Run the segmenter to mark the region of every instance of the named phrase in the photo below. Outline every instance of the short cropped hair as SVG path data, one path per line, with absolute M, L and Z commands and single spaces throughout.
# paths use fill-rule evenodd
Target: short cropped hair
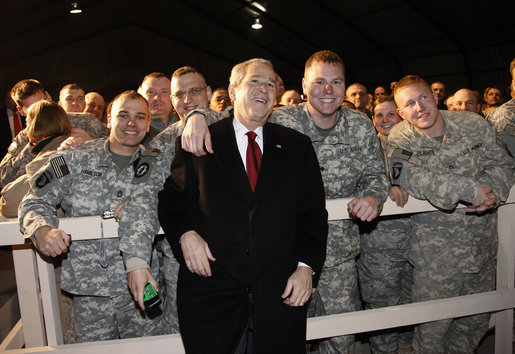
M 393 90 L 392 94 L 394 99 L 399 92 L 399 91 L 408 86 L 416 84 L 420 85 L 427 88 L 430 92 L 432 90 L 431 89 L 429 85 L 425 80 L 420 77 L 416 75 L 408 75 L 404 77 L 396 84 L 396 85 Z
M 128 90 L 119 94 L 108 104 L 107 109 L 107 114 L 109 115 L 111 114 L 111 110 L 114 103 L 115 102 L 121 98 L 127 96 L 127 98 L 135 100 L 140 99 L 144 101 L 148 108 L 148 103 L 147 101 L 141 94 L 134 90 Z
M 72 89 L 78 90 L 82 90 L 84 93 L 84 91 L 79 85 L 75 83 L 65 85 L 60 91 L 59 96 L 60 97 L 64 91 L 69 90 L 74 90 Z
M 45 90 L 42 84 L 38 80 L 32 79 L 26 79 L 21 81 L 20 81 L 14 85 L 10 92 L 11 97 L 20 108 L 22 105 L 21 100 L 25 99 L 33 95 L 38 92 L 42 92 L 45 93 Z
M 142 82 L 146 81 L 147 79 L 156 78 L 156 79 L 161 78 L 165 78 L 169 80 L 170 78 L 169 76 L 164 73 L 160 72 L 153 72 L 147 75 L 143 78 Z
M 30 141 L 38 141 L 48 137 L 67 134 L 71 131 L 71 124 L 68 115 L 59 104 L 48 100 L 42 100 L 37 102 L 36 102 L 28 109 L 27 116 L 31 122 L 27 129 L 27 135 Z
M 322 50 L 324 51 L 319 51 L 310 56 L 307 60 L 305 64 L 305 70 L 304 74 L 306 77 L 306 73 L 315 63 L 321 63 L 332 64 L 341 66 L 343 72 L 345 73 L 345 69 L 343 61 L 339 55 L 329 50 Z
M 199 75 L 205 83 L 205 79 L 201 72 L 195 68 L 191 66 L 183 66 L 174 71 L 174 72 L 172 75 L 172 79 L 176 79 L 179 78 L 179 77 L 189 73 L 194 73 Z
M 373 103 L 372 110 L 372 112 L 375 116 L 375 109 L 377 105 L 387 102 L 391 102 L 395 103 L 394 98 L 393 96 L 389 95 L 384 95 L 386 96 L 381 96 L 376 99 Z
M 274 71 L 273 64 L 268 60 L 260 58 L 254 58 L 235 65 L 232 69 L 229 81 L 229 84 L 234 87 L 238 87 L 242 82 L 246 74 L 248 68 L 251 64 L 264 65 L 268 66 Z M 277 86 L 277 81 L 275 81 L 275 85 Z

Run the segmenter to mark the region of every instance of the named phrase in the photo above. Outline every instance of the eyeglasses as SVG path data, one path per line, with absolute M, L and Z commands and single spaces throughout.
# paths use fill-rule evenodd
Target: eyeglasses
M 171 95 L 178 99 L 183 99 L 187 95 L 191 97 L 194 96 L 198 96 L 202 91 L 202 90 L 206 89 L 207 85 L 206 87 L 196 87 L 192 88 L 187 91 L 179 91 Z

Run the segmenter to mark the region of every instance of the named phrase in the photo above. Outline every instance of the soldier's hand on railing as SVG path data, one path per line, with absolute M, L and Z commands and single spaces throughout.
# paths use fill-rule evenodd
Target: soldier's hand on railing
M 470 213 L 474 212 L 477 213 L 481 213 L 485 211 L 494 207 L 497 200 L 497 196 L 493 192 L 491 186 L 485 186 L 481 185 L 477 196 L 473 203 L 465 211 Z
M 54 229 L 47 226 L 43 226 L 37 230 L 34 234 L 36 241 L 36 245 L 39 251 L 44 255 L 54 257 L 62 254 L 63 253 L 67 252 L 69 245 L 70 247 L 71 236 L 63 231 L 58 229 Z
M 398 207 L 404 207 L 408 200 L 409 196 L 408 192 L 405 191 L 402 187 L 398 186 L 393 186 L 390 188 L 389 195 L 390 199 L 395 202 Z
M 374 197 L 370 196 L 365 196 L 367 197 L 352 199 L 348 204 L 348 210 L 349 214 L 358 218 L 363 221 L 371 221 L 378 216 L 379 205 L 379 201 Z

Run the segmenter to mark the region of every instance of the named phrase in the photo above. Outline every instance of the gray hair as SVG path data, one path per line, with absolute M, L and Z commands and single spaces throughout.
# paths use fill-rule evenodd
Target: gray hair
M 245 77 L 248 66 L 252 64 L 267 65 L 273 70 L 274 70 L 272 63 L 268 60 L 260 58 L 254 58 L 243 62 L 236 65 L 232 68 L 230 77 L 229 84 L 234 87 L 238 87 L 241 83 Z

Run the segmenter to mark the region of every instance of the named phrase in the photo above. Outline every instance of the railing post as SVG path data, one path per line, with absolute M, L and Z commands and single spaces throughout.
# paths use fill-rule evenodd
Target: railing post
M 499 244 L 497 258 L 497 290 L 501 290 L 514 287 L 514 272 L 515 228 L 515 203 L 510 203 L 499 207 L 498 212 L 498 226 Z M 513 309 L 496 312 L 495 337 L 495 353 L 511 353 L 513 344 Z
M 16 245 L 12 246 L 17 289 L 25 343 L 25 347 L 37 347 L 47 345 L 46 337 L 44 328 L 43 315 L 40 299 L 40 293 L 36 264 L 36 258 L 35 253 L 32 249 L 30 244 Z
M 44 260 L 38 252 L 37 254 L 37 260 L 39 279 L 41 290 L 41 298 L 43 306 L 44 315 L 48 345 L 54 345 L 63 344 L 62 328 L 60 318 L 60 312 L 58 304 L 58 297 L 56 285 L 54 268 L 53 264 Z

